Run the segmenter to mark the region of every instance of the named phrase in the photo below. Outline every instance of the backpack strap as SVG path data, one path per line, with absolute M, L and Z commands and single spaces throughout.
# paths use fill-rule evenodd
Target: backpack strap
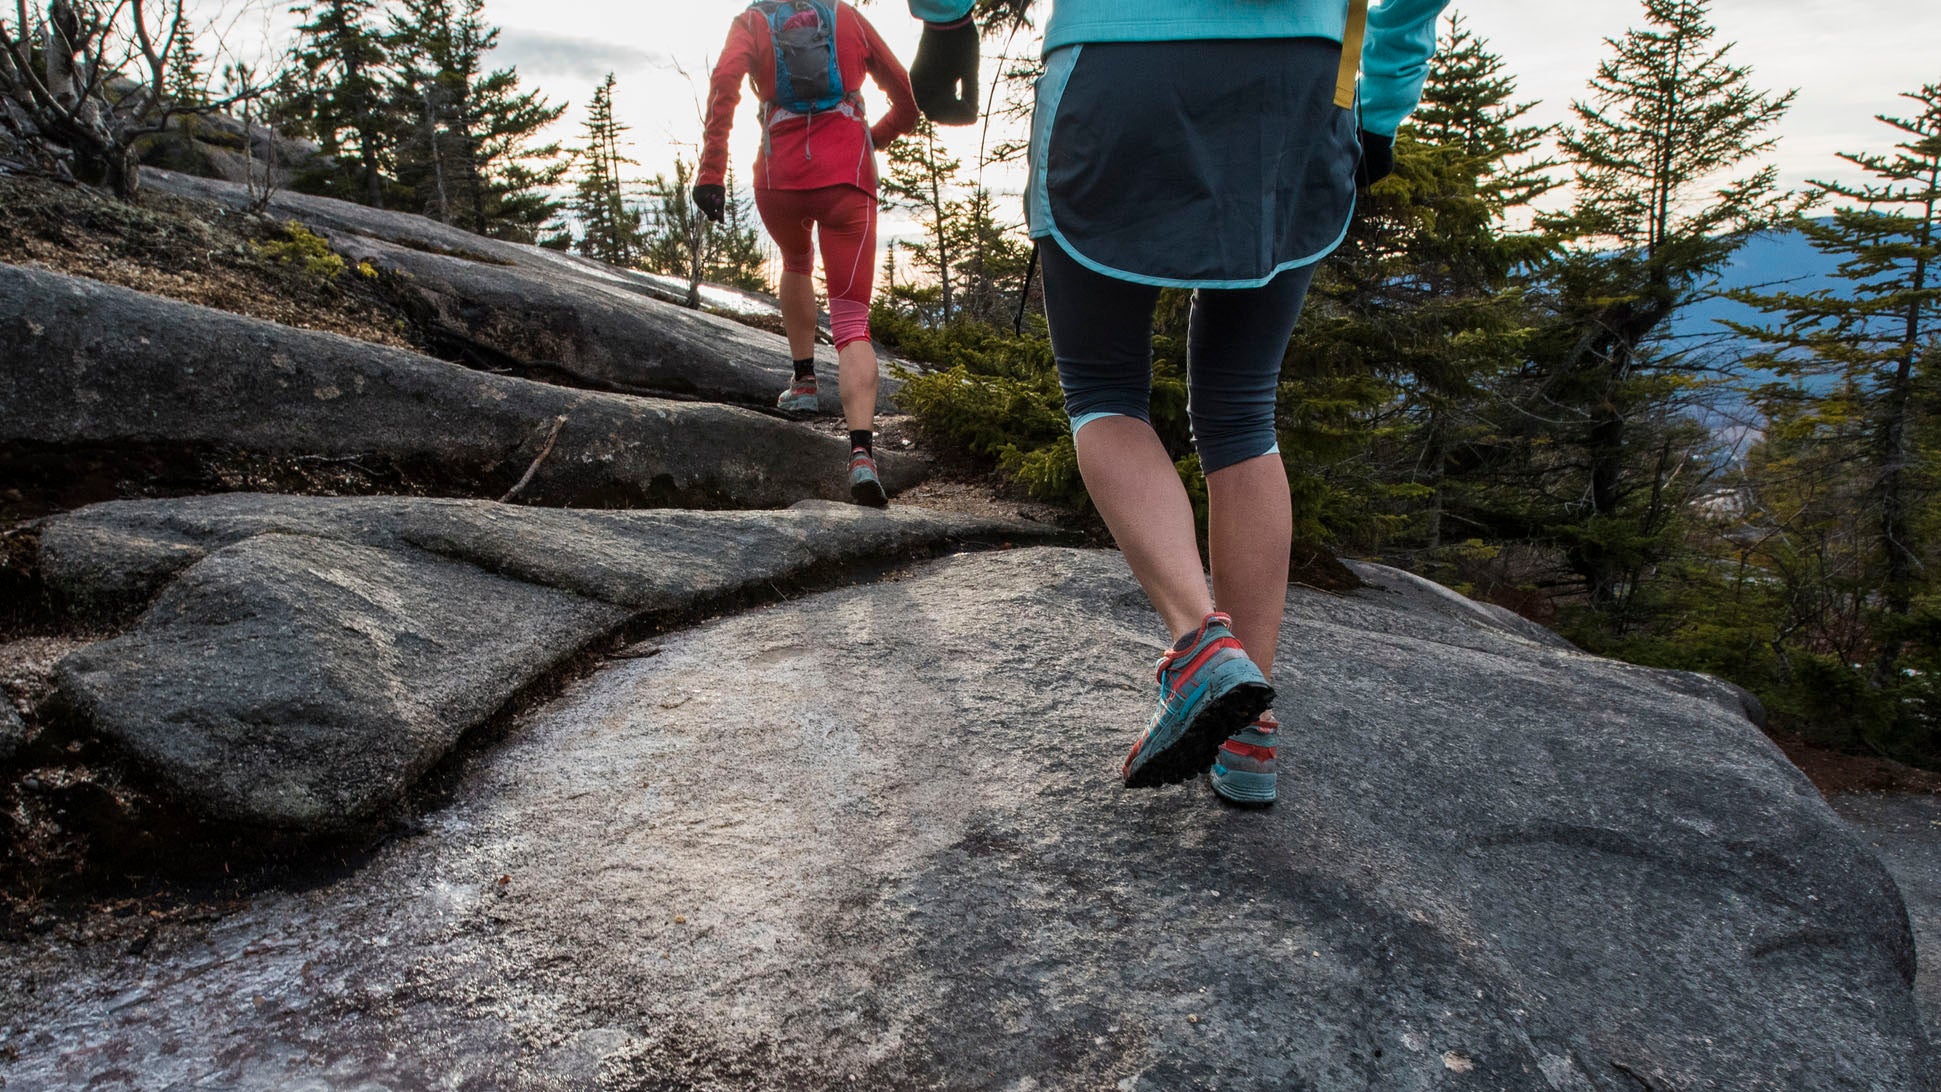
M 1334 104 L 1344 109 L 1352 109 L 1355 102 L 1357 79 L 1367 19 L 1368 0 L 1349 0 L 1346 26 L 1343 35 L 1341 56 L 1337 76 Z

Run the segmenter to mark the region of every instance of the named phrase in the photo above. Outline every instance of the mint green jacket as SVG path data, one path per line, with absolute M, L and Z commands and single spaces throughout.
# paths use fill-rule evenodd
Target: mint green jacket
M 1056 0 L 1045 33 L 1045 53 L 1079 43 L 1295 37 L 1321 37 L 1341 41 L 1347 22 L 1347 0 Z M 1434 52 L 1439 14 L 1449 0 L 1371 0 L 1360 66 L 1359 96 L 1362 128 L 1391 136 L 1417 104 L 1429 60 Z M 969 13 L 974 0 L 908 0 L 912 15 L 930 22 L 954 22 Z

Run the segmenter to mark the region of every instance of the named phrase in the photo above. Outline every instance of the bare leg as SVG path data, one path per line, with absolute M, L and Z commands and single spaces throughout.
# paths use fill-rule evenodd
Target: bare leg
M 1075 439 L 1080 470 L 1089 494 L 1134 573 L 1174 639 L 1197 629 L 1212 606 L 1200 557 L 1190 500 L 1164 447 L 1149 424 L 1133 417 L 1113 416 L 1093 420 L 1080 429 Z
M 1263 675 L 1271 678 L 1287 591 L 1291 540 L 1291 503 L 1285 468 L 1278 453 L 1270 453 L 1223 468 L 1207 476 L 1210 514 L 1209 537 L 1214 598 L 1220 610 L 1233 617 L 1233 630 Z
M 865 339 L 852 342 L 839 350 L 839 390 L 848 430 L 873 430 L 878 388 L 878 360 L 871 341 Z
M 806 359 L 814 355 L 818 315 L 812 275 L 784 271 L 781 276 L 779 295 L 784 324 L 792 356 L 795 360 Z

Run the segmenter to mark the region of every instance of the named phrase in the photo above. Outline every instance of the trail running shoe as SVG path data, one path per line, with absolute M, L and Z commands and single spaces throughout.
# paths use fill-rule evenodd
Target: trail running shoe
M 1121 774 L 1127 787 L 1144 787 L 1181 782 L 1209 769 L 1222 742 L 1267 709 L 1275 694 L 1230 630 L 1231 617 L 1217 612 L 1207 615 L 1200 628 L 1162 656 L 1156 671 L 1161 700 L 1150 725 L 1125 760 Z
M 812 414 L 819 411 L 818 387 L 816 381 L 813 377 L 794 380 L 789 388 L 778 397 L 777 407 L 784 412 Z
M 1209 777 L 1212 787 L 1221 798 L 1236 804 L 1258 806 L 1272 805 L 1277 797 L 1276 740 L 1279 723 L 1269 711 L 1259 716 L 1249 725 L 1227 739 L 1218 749 Z
M 850 489 L 852 499 L 858 504 L 880 508 L 887 506 L 888 497 L 878 477 L 876 464 L 871 454 L 862 448 L 854 448 L 852 452 L 849 465 Z

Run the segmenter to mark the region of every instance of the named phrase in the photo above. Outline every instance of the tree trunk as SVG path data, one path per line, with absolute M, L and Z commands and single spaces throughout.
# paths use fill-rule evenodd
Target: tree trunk
M 1626 423 L 1623 414 L 1613 406 L 1603 407 L 1588 436 L 1592 519 L 1602 520 L 1614 516 L 1622 500 L 1621 481 Z M 1590 600 L 1598 608 L 1610 607 L 1617 598 L 1620 579 L 1619 565 L 1611 550 L 1600 542 L 1579 542 L 1573 551 L 1579 572 L 1586 579 Z
M 1887 391 L 1887 412 L 1878 442 L 1881 473 L 1878 488 L 1880 510 L 1879 533 L 1886 566 L 1881 589 L 1882 602 L 1890 619 L 1888 634 L 1881 642 L 1873 678 L 1876 688 L 1891 684 L 1904 643 L 1891 623 L 1905 618 L 1910 613 L 1919 563 L 1910 541 L 1912 533 L 1908 475 L 1908 424 L 1912 410 L 1911 381 L 1913 355 L 1910 351 L 1900 359 L 1894 380 Z
M 433 99 L 429 91 L 424 95 L 425 119 L 425 138 L 427 142 L 427 150 L 432 162 L 437 213 L 439 221 L 447 224 L 451 223 L 451 218 L 442 153 L 438 136 L 438 129 Z
M 383 194 L 373 138 L 369 132 L 365 132 L 360 135 L 360 151 L 368 202 L 370 206 L 380 209 L 384 208 Z
M 1920 296 L 1927 286 L 1927 257 L 1917 258 L 1912 280 L 1914 301 L 1908 306 L 1897 369 L 1887 394 L 1888 410 L 1881 435 L 1880 534 L 1888 568 L 1882 592 L 1888 615 L 1896 622 L 1910 614 L 1920 563 L 1914 551 L 1911 489 L 1908 472 L 1910 457 L 1908 437 L 1915 407 L 1912 395 L 1912 372 L 1924 332 Z M 1890 624 L 1888 635 L 1881 643 L 1873 679 L 1876 688 L 1890 684 L 1905 644 Z M 1926 206 L 1920 241 L 1923 251 L 1931 242 L 1936 209 L 1931 199 Z

